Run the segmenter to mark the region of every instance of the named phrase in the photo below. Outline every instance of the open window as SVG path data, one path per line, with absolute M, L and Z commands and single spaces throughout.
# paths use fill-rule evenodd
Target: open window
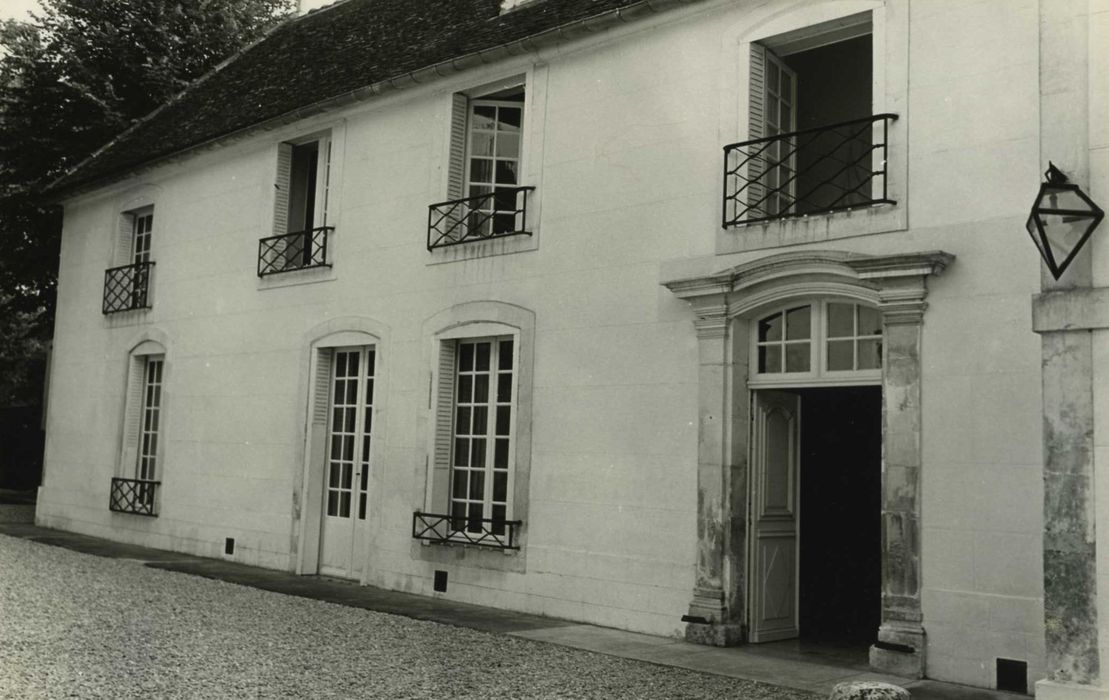
M 151 271 L 154 264 L 151 255 L 151 246 L 154 229 L 154 206 L 146 206 L 125 212 L 120 216 L 119 237 L 115 258 L 116 266 L 106 270 L 102 308 L 104 314 L 140 309 L 150 308 L 150 285 Z
M 725 226 L 838 211 L 889 202 L 886 181 L 886 152 L 888 124 L 896 115 L 874 114 L 873 75 L 873 33 L 871 12 L 865 12 L 751 42 L 748 100 L 749 140 L 726 147 Z
M 327 225 L 327 212 L 330 181 L 331 142 L 329 134 L 324 134 L 301 140 L 279 143 L 275 185 L 273 236 L 261 239 L 259 247 L 258 276 L 309 268 L 330 266 L 327 248 L 329 234 L 333 229 Z

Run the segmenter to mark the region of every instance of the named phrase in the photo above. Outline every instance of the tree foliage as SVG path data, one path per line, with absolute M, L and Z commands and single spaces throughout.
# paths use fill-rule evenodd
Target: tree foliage
M 293 0 L 40 0 L 41 10 L 28 22 L 0 20 L 0 320 L 0 379 L 0 405 L 11 398 L 13 379 L 26 375 L 26 362 L 51 335 L 62 214 L 42 195 L 42 188 L 243 46 L 257 39 L 274 23 L 290 11 Z

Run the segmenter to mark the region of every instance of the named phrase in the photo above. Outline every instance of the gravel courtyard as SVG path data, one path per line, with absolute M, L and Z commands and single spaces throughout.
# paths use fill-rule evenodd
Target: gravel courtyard
M 102 558 L 0 535 L 0 698 L 283 698 L 624 698 L 764 698 L 810 700 L 817 696 L 767 685 L 699 673 L 273 593 L 202 578 L 152 569 L 133 561 Z

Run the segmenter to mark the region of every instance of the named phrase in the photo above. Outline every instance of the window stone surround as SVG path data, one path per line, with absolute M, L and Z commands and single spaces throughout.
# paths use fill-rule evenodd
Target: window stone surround
M 491 299 L 456 304 L 437 313 L 423 323 L 421 337 L 425 339 L 423 365 L 428 368 L 428 404 L 422 407 L 416 425 L 427 438 L 425 459 L 420 461 L 420 472 L 415 482 L 425 486 L 414 497 L 412 510 L 426 511 L 431 501 L 436 426 L 434 396 L 438 378 L 433 372 L 441 341 L 493 335 L 513 335 L 517 343 L 516 400 L 515 462 L 512 492 L 512 518 L 521 521 L 516 550 L 499 550 L 456 543 L 432 543 L 413 539 L 410 546 L 411 560 L 431 563 L 441 566 L 458 566 L 524 574 L 527 569 L 527 544 L 530 525 L 528 510 L 530 489 L 535 322 L 535 312 L 520 306 Z

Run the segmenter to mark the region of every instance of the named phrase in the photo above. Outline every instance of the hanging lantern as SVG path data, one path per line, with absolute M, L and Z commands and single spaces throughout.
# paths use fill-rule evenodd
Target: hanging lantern
M 1045 173 L 1046 182 L 1041 185 L 1026 226 L 1043 259 L 1056 280 L 1063 274 L 1104 216 L 1104 212 L 1077 185 L 1069 183 L 1066 175 L 1049 162 L 1049 168 Z

